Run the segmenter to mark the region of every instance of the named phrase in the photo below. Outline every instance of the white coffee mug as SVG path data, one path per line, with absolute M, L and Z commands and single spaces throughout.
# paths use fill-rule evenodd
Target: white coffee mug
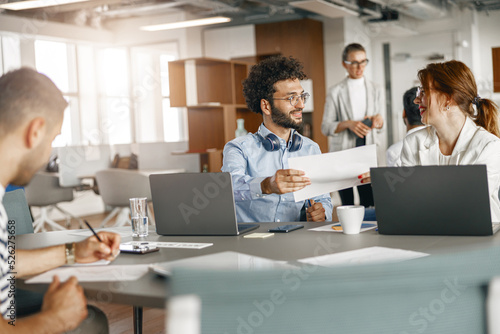
M 340 206 L 336 208 L 338 217 L 341 224 L 342 228 L 344 234 L 359 234 L 363 220 L 364 216 L 365 210 L 364 206 L 356 205 L 343 205 L 345 206 Z

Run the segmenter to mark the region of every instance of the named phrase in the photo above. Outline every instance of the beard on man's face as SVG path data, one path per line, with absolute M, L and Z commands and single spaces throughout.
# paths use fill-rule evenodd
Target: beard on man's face
M 291 111 L 287 114 L 283 112 L 272 103 L 271 104 L 271 116 L 272 120 L 275 124 L 284 128 L 289 128 L 293 129 L 297 131 L 301 131 L 303 127 L 303 123 L 301 119 L 299 122 L 298 122 L 293 119 L 292 118 L 291 113 L 298 111 L 300 111 L 300 109 L 295 109 Z

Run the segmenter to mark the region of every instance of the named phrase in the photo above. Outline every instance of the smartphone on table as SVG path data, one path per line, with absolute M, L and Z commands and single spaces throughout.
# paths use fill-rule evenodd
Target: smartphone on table
M 159 251 L 159 249 L 157 246 L 145 245 L 120 244 L 120 252 L 124 253 L 143 254 Z
M 284 225 L 269 229 L 268 231 L 270 232 L 281 233 L 285 233 L 293 231 L 304 227 L 304 225 L 300 225 L 288 224 L 289 225 Z

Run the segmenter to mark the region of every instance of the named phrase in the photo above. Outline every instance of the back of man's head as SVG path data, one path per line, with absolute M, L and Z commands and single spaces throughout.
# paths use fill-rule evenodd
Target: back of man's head
M 34 118 L 40 116 L 46 118 L 50 127 L 63 118 L 64 111 L 68 104 L 64 98 L 61 92 L 56 86 L 48 77 L 29 68 L 21 68 L 16 70 L 11 71 L 0 77 L 0 137 L 4 137 L 7 134 L 14 131 L 28 118 Z
M 251 68 L 248 78 L 243 81 L 243 92 L 248 108 L 253 112 L 262 114 L 261 105 L 261 100 L 265 99 L 272 102 L 272 98 L 275 91 L 274 84 L 280 81 L 292 79 L 302 80 L 306 78 L 305 74 L 302 70 L 303 66 L 300 62 L 292 57 L 274 56 L 263 60 Z
M 413 87 L 404 93 L 403 100 L 403 104 L 406 115 L 409 125 L 422 125 L 420 113 L 418 104 L 413 103 L 416 97 L 417 87 Z
M 361 51 L 366 53 L 365 49 L 361 44 L 355 43 L 351 43 L 344 48 L 342 55 L 342 59 L 343 61 L 347 61 L 350 53 L 353 52 Z

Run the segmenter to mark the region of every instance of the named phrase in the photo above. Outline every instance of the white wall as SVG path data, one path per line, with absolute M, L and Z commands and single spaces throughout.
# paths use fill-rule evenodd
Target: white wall
M 255 25 L 241 25 L 243 26 L 220 28 L 213 28 L 204 30 L 204 53 L 205 57 L 228 60 L 232 58 L 252 56 L 256 55 L 255 29 Z
M 482 13 L 478 14 L 478 36 L 479 38 L 478 49 L 479 67 L 475 73 L 476 79 L 478 85 L 479 93 L 482 97 L 486 97 L 491 98 L 497 102 L 497 105 L 500 101 L 500 93 L 493 94 L 493 78 L 492 57 L 492 53 L 491 49 L 494 47 L 500 47 L 500 11 L 496 11 L 488 14 Z
M 452 59 L 454 50 L 453 45 L 454 36 L 451 31 L 438 33 L 417 35 L 410 38 L 405 37 L 401 38 L 395 38 L 385 42 L 389 42 L 390 46 L 391 60 L 391 75 L 392 115 L 386 115 L 392 118 L 395 142 L 401 140 L 407 131 L 402 119 L 402 112 L 403 108 L 402 97 L 405 91 L 414 86 L 418 86 L 417 72 L 428 63 L 427 57 L 434 53 L 440 53 L 445 54 L 446 59 Z M 411 57 L 405 61 L 400 61 L 393 56 L 404 53 L 409 54 Z M 377 67 L 378 64 L 372 64 Z M 382 67 L 382 62 L 379 66 Z
M 455 9 L 451 15 L 445 18 L 432 21 L 420 21 L 416 28 L 417 35 L 404 37 L 394 37 L 380 34 L 372 37 L 373 63 L 369 65 L 374 69 L 374 79 L 383 78 L 383 60 L 381 51 L 383 43 L 389 43 L 391 56 L 392 118 L 394 126 L 394 140 L 397 141 L 403 138 L 406 130 L 401 118 L 402 106 L 402 96 L 403 92 L 418 83 L 416 76 L 418 70 L 431 61 L 426 58 L 433 53 L 445 54 L 445 60 L 456 59 L 462 61 L 471 68 L 476 77 L 480 91 L 480 95 L 485 97 L 492 94 L 492 72 L 491 47 L 500 45 L 498 34 L 500 30 L 500 12 L 491 12 L 488 17 L 485 13 L 478 13 L 468 10 L 462 11 Z M 399 53 L 408 53 L 412 57 L 405 62 L 395 60 L 394 56 Z
M 342 64 L 342 51 L 345 45 L 344 38 L 344 23 L 343 19 L 339 18 L 337 19 L 327 19 L 323 20 L 323 34 L 324 48 L 325 70 L 325 85 L 327 88 L 333 86 L 347 76 Z

